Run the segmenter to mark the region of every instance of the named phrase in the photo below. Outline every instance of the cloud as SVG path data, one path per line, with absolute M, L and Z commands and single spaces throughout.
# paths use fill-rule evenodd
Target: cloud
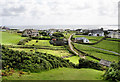
M 16 23 L 21 23 L 20 25 L 24 23 L 25 21 L 25 24 L 34 23 L 35 24 L 71 24 L 89 24 L 87 23 L 94 24 L 105 24 L 112 23 L 117 24 L 117 20 L 118 14 L 117 15 L 118 9 L 117 11 L 118 6 L 117 5 L 119 0 L 83 0 L 2 0 L 0 4 L 0 14 L 4 20 L 4 24 L 9 24 L 13 22 L 14 23 L 14 20 L 11 19 L 11 16 L 18 21 L 15 22 Z M 29 18 L 29 23 L 27 21 Z M 19 22 L 22 20 L 24 22 Z M 10 22 L 5 22 L 5 21 L 9 21 Z M 103 21 L 102 19 L 104 19 L 104 23 Z M 23 17 L 24 19 L 24 20 L 22 19 Z
M 19 6 L 21 7 L 16 7 L 4 8 L 2 9 L 2 13 L 0 15 L 3 16 L 18 16 L 26 10 L 23 6 Z

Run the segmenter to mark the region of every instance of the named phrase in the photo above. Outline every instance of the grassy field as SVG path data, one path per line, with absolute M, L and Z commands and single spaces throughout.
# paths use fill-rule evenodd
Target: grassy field
M 95 45 L 92 45 L 92 46 L 104 49 L 112 51 L 119 53 L 120 53 L 119 50 L 119 46 L 120 42 L 114 41 L 103 40 L 103 41 Z
M 33 45 L 34 43 L 34 45 L 47 46 L 54 46 L 49 43 L 50 40 L 32 40 L 25 44 L 26 45 Z M 37 41 L 39 42 L 36 42 Z
M 99 80 L 103 79 L 100 77 L 105 73 L 102 71 L 100 71 L 92 69 L 84 69 L 86 68 L 79 69 L 65 68 L 60 68 L 56 69 L 53 69 L 49 71 L 45 71 L 40 73 L 31 73 L 29 76 L 27 73 L 21 76 L 22 77 L 17 77 L 19 76 L 17 72 L 15 73 L 11 76 L 5 77 L 4 75 L 3 79 L 14 80 Z
M 120 56 L 114 54 L 109 52 L 97 49 L 93 48 L 92 48 L 87 45 L 78 44 L 74 43 L 75 47 L 80 50 L 85 52 L 86 53 L 98 58 L 103 59 L 110 61 L 114 61 L 118 62 Z
M 32 40 L 30 41 L 25 44 L 26 46 L 29 45 L 34 45 L 41 48 L 46 48 L 53 49 L 58 50 L 56 49 L 60 50 L 61 48 L 61 50 L 65 49 L 64 46 L 55 46 L 50 44 L 49 41 L 51 40 Z M 37 41 L 39 42 L 36 42 Z
M 2 38 L 0 38 L 0 43 L 5 44 L 17 44 L 21 39 L 25 39 L 27 37 L 22 37 L 19 35 L 12 33 L 4 32 L 0 32 L 0 33 L 2 36 Z
M 100 61 L 92 58 L 93 57 L 85 56 L 86 59 L 91 61 L 98 62 Z
M 66 59 L 71 60 L 69 61 L 75 64 L 79 64 L 79 61 L 80 57 L 78 56 L 71 56 L 73 57 L 65 58 Z
M 73 55 L 71 54 L 66 50 L 54 50 L 42 49 L 38 49 L 36 50 L 38 52 L 50 54 L 56 56 L 60 57 L 64 56 Z M 35 51 L 34 49 L 29 49 L 23 48 L 25 49 L 21 48 L 9 48 L 11 49 L 20 51 L 24 51 L 34 53 Z M 31 50 L 32 50 L 32 51 L 31 52 Z
M 100 36 L 99 37 L 97 36 L 90 36 L 78 35 L 73 35 L 73 38 L 81 37 L 85 37 L 85 38 L 89 39 L 90 43 L 93 43 L 98 41 L 104 37 Z
M 109 40 L 120 41 L 120 39 L 114 38 L 108 38 L 105 40 Z

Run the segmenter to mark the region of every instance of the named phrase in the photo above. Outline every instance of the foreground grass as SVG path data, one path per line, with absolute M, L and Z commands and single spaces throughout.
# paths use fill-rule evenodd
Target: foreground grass
M 101 76 L 105 73 L 102 71 L 100 71 L 92 69 L 84 69 L 86 68 L 79 69 L 65 68 L 60 68 L 56 69 L 53 69 L 49 71 L 45 71 L 40 73 L 31 73 L 30 75 L 26 74 L 21 76 L 22 77 L 18 77 L 18 73 L 14 73 L 12 76 L 4 77 L 3 78 L 3 79 L 14 80 L 101 80 Z
M 106 60 L 110 61 L 114 62 L 112 61 L 118 62 L 119 60 L 119 58 L 120 56 L 117 55 L 110 52 L 105 51 L 97 49 L 90 47 L 87 45 L 85 45 L 74 43 L 75 47 L 80 50 L 95 57 Z
M 0 43 L 5 44 L 17 44 L 21 39 L 25 39 L 27 37 L 21 37 L 20 35 L 13 33 L 4 32 L 0 32 L 0 33 L 2 36 L 2 38 L 0 38 Z

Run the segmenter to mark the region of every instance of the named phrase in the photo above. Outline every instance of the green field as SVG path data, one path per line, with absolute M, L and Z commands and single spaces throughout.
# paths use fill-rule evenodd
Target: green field
M 85 59 L 96 62 L 99 62 L 99 60 L 97 60 L 91 57 L 87 56 L 85 56 Z
M 90 36 L 78 35 L 73 35 L 73 38 L 82 37 L 83 37 L 87 38 L 90 42 L 91 43 L 97 42 L 98 41 L 102 39 L 104 37 L 100 36 L 99 37 L 97 36 Z
M 35 50 L 38 52 L 50 54 L 56 56 L 60 57 L 64 56 L 73 55 L 71 54 L 66 50 L 54 50 L 42 49 L 39 49 Z M 11 49 L 20 51 L 24 51 L 34 53 L 35 51 L 34 49 L 30 49 L 24 48 L 25 49 L 21 48 L 11 48 Z M 31 52 L 31 50 L 32 50 L 32 51 Z
M 105 51 L 97 49 L 90 47 L 87 45 L 85 45 L 74 43 L 75 47 L 80 50 L 86 53 L 98 58 L 103 59 L 110 61 L 114 61 L 118 62 L 118 60 L 120 56 L 117 55 L 110 52 Z
M 13 44 L 14 45 L 18 43 L 21 39 L 25 39 L 27 37 L 21 37 L 20 35 L 13 33 L 4 32 L 0 32 L 0 33 L 2 36 L 2 38 L 0 38 L 0 43 L 5 44 Z
M 120 42 L 114 41 L 102 40 L 104 41 L 102 41 L 99 43 L 95 45 L 92 45 L 92 46 L 104 49 L 112 51 L 119 53 L 120 53 L 119 50 L 119 46 Z
M 34 45 L 47 46 L 54 46 L 49 43 L 50 40 L 32 40 L 25 44 L 26 45 L 33 45 L 34 43 Z M 36 42 L 37 41 L 39 42 Z
M 54 69 L 47 71 L 46 71 L 39 73 L 31 73 L 29 76 L 27 73 L 21 76 L 22 77 L 17 77 L 20 75 L 17 73 L 15 73 L 11 76 L 10 76 L 5 77 L 4 75 L 3 79 L 14 80 L 99 80 L 103 79 L 100 77 L 105 73 L 102 71 L 100 71 L 92 69 L 84 69 L 86 68 L 79 69 L 65 68 L 57 68 L 59 69 Z
M 75 64 L 79 64 L 79 61 L 80 57 L 78 56 L 71 56 L 73 57 L 65 58 L 66 59 L 71 60 L 69 61 Z

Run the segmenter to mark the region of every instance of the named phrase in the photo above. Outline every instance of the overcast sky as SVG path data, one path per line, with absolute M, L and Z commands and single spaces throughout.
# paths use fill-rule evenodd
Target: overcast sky
M 0 3 L 0 25 L 113 25 L 118 24 L 118 1 L 120 0 L 1 0 Z

